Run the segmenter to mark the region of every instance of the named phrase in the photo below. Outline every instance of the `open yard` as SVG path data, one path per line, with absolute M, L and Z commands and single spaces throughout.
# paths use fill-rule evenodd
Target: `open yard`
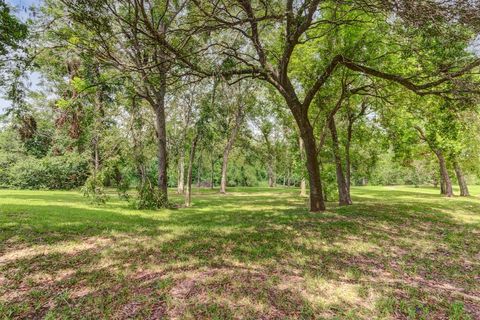
M 304 319 L 480 320 L 480 0 L 242 0 L 228 1 L 174 0 L 0 0 L 0 320 L 19 319 L 219 319 L 283 320 Z
M 472 187 L 472 197 L 448 199 L 440 196 L 435 189 L 406 187 L 364 187 L 353 189 L 354 206 L 331 209 L 325 213 L 311 214 L 306 209 L 307 198 L 299 198 L 297 189 L 235 188 L 225 197 L 209 190 L 195 191 L 192 208 L 152 211 L 130 210 L 128 203 L 115 198 L 106 205 L 97 207 L 89 205 L 79 192 L 1 190 L 0 195 L 0 318 L 92 319 L 373 319 L 480 319 L 480 187 Z

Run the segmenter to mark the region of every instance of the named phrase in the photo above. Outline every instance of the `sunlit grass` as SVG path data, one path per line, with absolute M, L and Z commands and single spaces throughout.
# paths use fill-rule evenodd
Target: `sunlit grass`
M 297 189 L 237 188 L 222 196 L 210 189 L 195 190 L 192 208 L 145 211 L 134 210 L 112 192 L 105 206 L 91 206 L 79 192 L 0 190 L 0 318 L 62 318 L 87 319 L 110 318 L 247 319 L 350 318 L 475 319 L 480 317 L 480 187 L 472 187 L 472 197 L 445 199 L 434 188 L 392 187 L 362 187 L 353 189 L 354 206 L 340 208 L 331 202 L 327 213 L 311 214 L 306 209 L 308 199 L 300 197 Z M 182 203 L 182 199 L 172 191 L 172 201 Z

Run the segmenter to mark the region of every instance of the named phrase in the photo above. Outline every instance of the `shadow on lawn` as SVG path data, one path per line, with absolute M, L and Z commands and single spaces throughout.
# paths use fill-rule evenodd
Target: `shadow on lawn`
M 49 312 L 73 317 L 160 318 L 190 317 L 197 318 L 305 318 L 355 315 L 364 318 L 379 316 L 445 318 L 455 300 L 460 300 L 471 315 L 480 315 L 478 277 L 480 266 L 475 257 L 480 251 L 480 242 L 477 225 L 463 224 L 448 214 L 452 204 L 434 195 L 422 193 L 420 202 L 405 202 L 403 197 L 411 197 L 410 191 L 392 191 L 388 193 L 373 190 L 356 192 L 357 205 L 346 208 L 335 208 L 324 214 L 309 214 L 304 208 L 302 200 L 294 200 L 287 194 L 281 194 L 277 199 L 270 196 L 197 196 L 194 208 L 156 212 L 125 213 L 113 207 L 90 209 L 61 205 L 17 205 L 14 211 L 27 213 L 18 216 L 13 212 L 0 212 L 9 216 L 0 223 L 3 253 L 24 247 L 43 245 L 44 251 L 20 253 L 0 263 L 0 270 L 4 275 L 0 280 L 0 295 L 6 303 L 0 306 L 0 314 L 10 312 L 13 317 L 43 317 Z M 455 200 L 455 208 L 480 215 L 480 205 L 472 209 L 472 200 Z M 61 251 L 64 241 L 79 243 L 79 247 Z

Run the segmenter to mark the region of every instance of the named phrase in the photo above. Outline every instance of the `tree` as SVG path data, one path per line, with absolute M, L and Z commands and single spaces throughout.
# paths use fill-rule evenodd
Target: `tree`
M 440 170 L 441 184 L 441 193 L 448 197 L 453 197 L 453 191 L 452 184 L 449 173 L 447 168 L 447 164 L 445 154 L 445 150 L 441 147 L 436 139 L 430 135 L 425 134 L 422 128 L 416 126 L 415 128 L 418 132 L 420 137 L 431 149 L 438 159 L 439 166 Z
M 27 37 L 28 31 L 27 25 L 19 21 L 19 19 L 13 15 L 10 8 L 4 0 L 0 0 L 0 67 L 2 67 L 5 62 L 8 61 L 12 52 L 13 51 L 19 48 L 19 43 Z
M 8 90 L 8 98 L 15 103 L 25 91 L 22 87 L 21 78 L 24 74 L 26 66 L 30 60 L 26 54 L 24 49 L 21 44 L 25 41 L 28 35 L 28 26 L 17 18 L 11 11 L 10 7 L 4 0 L 0 0 L 0 90 L 9 81 L 10 87 Z
M 384 16 L 377 11 L 377 2 L 354 1 L 349 5 L 331 1 L 303 1 L 299 3 L 289 0 L 284 2 L 276 1 L 259 2 L 241 1 L 234 3 L 210 3 L 205 1 L 193 0 L 203 17 L 197 29 L 220 30 L 235 34 L 240 40 L 229 43 L 220 41 L 214 45 L 219 48 L 218 53 L 224 56 L 226 61 L 233 61 L 243 67 L 239 69 L 232 68 L 223 74 L 252 75 L 271 84 L 282 95 L 296 122 L 305 145 L 306 161 L 310 185 L 310 211 L 315 212 L 325 210 L 319 166 L 317 143 L 309 113 L 312 102 L 338 68 L 343 67 L 367 76 L 396 83 L 420 95 L 428 94 L 429 90 L 443 85 L 480 65 L 479 59 L 456 65 L 456 70 L 443 74 L 420 69 L 415 71 L 417 78 L 428 77 L 430 81 L 418 85 L 411 75 L 388 67 L 387 62 L 392 62 L 392 57 L 396 58 L 395 65 L 403 64 L 399 53 L 405 50 L 404 45 L 392 37 L 392 46 L 398 47 L 398 52 L 387 51 L 381 55 L 384 65 L 376 58 L 375 63 L 379 68 L 369 66 L 354 56 L 354 52 L 336 52 L 324 42 L 326 34 L 333 29 L 346 30 L 354 28 L 364 30 L 367 34 L 373 28 L 381 28 L 390 33 L 394 30 Z M 313 43 L 322 49 L 314 53 L 321 58 L 308 57 L 316 65 L 311 76 L 314 80 L 299 86 L 291 69 L 291 61 L 300 56 L 306 57 L 304 49 Z M 381 2 L 381 7 L 387 15 L 394 10 L 387 2 Z M 439 12 L 449 14 L 449 9 L 431 2 L 430 7 L 438 7 Z M 380 48 L 384 38 L 370 43 Z M 402 7 L 402 15 L 406 16 L 413 12 Z M 438 91 L 449 92 L 449 88 L 443 88 Z M 358 45 L 367 45 L 360 40 Z
M 158 173 L 157 186 L 166 204 L 167 202 L 167 142 L 165 104 L 169 85 L 184 74 L 177 67 L 176 61 L 167 49 L 178 45 L 185 49 L 191 46 L 188 34 L 175 32 L 175 27 L 181 25 L 181 20 L 187 17 L 180 14 L 185 8 L 185 3 L 167 1 L 160 3 L 149 1 L 136 1 L 132 0 L 119 2 L 110 0 L 94 1 L 65 0 L 61 3 L 68 14 L 65 17 L 64 10 L 51 3 L 55 18 L 63 23 L 62 27 L 74 35 L 69 37 L 67 41 L 74 39 L 76 45 L 84 50 L 88 50 L 98 58 L 104 64 L 115 67 L 125 76 L 130 77 L 135 87 L 136 94 L 148 102 L 155 114 L 155 119 L 157 143 L 157 167 Z M 76 23 L 67 25 L 65 18 Z
M 235 87 L 235 93 L 224 100 L 224 104 L 229 112 L 230 113 L 227 117 L 227 121 L 225 124 L 224 130 L 226 135 L 226 141 L 223 152 L 223 156 L 221 174 L 220 193 L 225 194 L 227 186 L 227 172 L 230 153 L 231 152 L 241 127 L 244 123 L 245 118 L 248 105 L 251 101 L 248 101 L 249 95 L 247 91 L 251 88 L 247 85 L 239 83 Z

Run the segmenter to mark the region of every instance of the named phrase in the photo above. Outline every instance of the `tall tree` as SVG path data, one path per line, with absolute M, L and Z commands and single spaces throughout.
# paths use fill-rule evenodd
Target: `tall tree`
M 225 101 L 231 113 L 227 118 L 226 128 L 225 126 L 226 137 L 226 141 L 223 152 L 223 156 L 221 174 L 220 193 L 225 194 L 227 186 L 227 172 L 230 154 L 237 138 L 237 136 L 244 122 L 249 101 L 247 92 L 248 87 L 240 83 L 235 86 L 235 93 L 232 95 Z
M 131 78 L 138 96 L 146 100 L 154 112 L 155 118 L 157 145 L 157 186 L 162 196 L 167 204 L 167 144 L 166 121 L 166 99 L 169 84 L 175 81 L 183 74 L 179 69 L 174 68 L 178 65 L 167 48 L 181 46 L 184 50 L 190 46 L 190 38 L 187 33 L 179 33 L 174 31 L 185 17 L 182 13 L 185 8 L 185 2 L 169 1 L 119 1 L 108 0 L 94 1 L 62 0 L 63 8 L 58 8 L 56 3 L 50 2 L 56 21 L 63 21 L 63 28 L 70 28 L 69 32 L 74 34 L 75 44 L 83 50 L 90 50 L 100 61 L 121 71 L 123 75 Z M 70 24 L 65 20 L 74 21 Z M 67 38 L 71 41 L 72 37 Z
M 381 28 L 386 32 L 393 29 L 383 13 L 387 16 L 398 11 L 387 2 L 366 1 L 353 1 L 347 5 L 342 2 L 313 0 L 296 2 L 291 0 L 254 2 L 241 0 L 237 2 L 210 3 L 205 1 L 193 0 L 204 19 L 198 29 L 225 30 L 233 34 L 232 38 L 239 40 L 226 43 L 219 40 L 215 45 L 226 59 L 240 65 L 239 69 L 232 67 L 223 74 L 252 75 L 270 83 L 282 95 L 296 122 L 305 145 L 306 165 L 309 174 L 310 196 L 310 210 L 313 212 L 325 210 L 319 166 L 317 143 L 309 113 L 312 102 L 338 68 L 342 66 L 367 76 L 393 82 L 419 94 L 427 94 L 429 90 L 442 85 L 480 65 L 480 59 L 450 65 L 453 71 L 442 74 L 424 69 L 416 70 L 417 78 L 430 78 L 426 83 L 418 84 L 412 75 L 403 71 L 410 68 L 394 69 L 388 66 L 394 55 L 398 58 L 406 45 L 393 38 L 391 45 L 397 48 L 396 52 L 390 48 L 376 57 L 370 56 L 370 66 L 354 55 L 362 50 L 338 52 L 321 42 L 329 31 L 339 28 L 343 30 L 354 28 L 363 29 L 365 33 L 359 32 L 360 37 L 357 45 L 367 45 L 361 38 L 373 30 Z M 313 43 L 322 50 L 309 57 L 310 61 L 317 64 L 310 72 L 314 80 L 300 85 L 291 69 L 292 61 L 306 56 L 302 49 Z M 383 36 L 369 42 L 379 49 L 387 39 Z M 437 9 L 446 16 L 450 13 L 449 9 L 431 2 L 430 6 Z M 402 7 L 401 15 L 407 19 L 412 12 Z M 397 59 L 396 64 L 402 65 L 403 60 Z M 439 91 L 448 91 L 447 87 Z M 423 55 L 421 59 L 429 59 Z M 422 16 L 421 19 L 430 19 Z
M 21 40 L 25 39 L 28 30 L 26 25 L 24 23 L 20 22 L 18 18 L 13 15 L 11 9 L 7 4 L 5 0 L 0 0 L 0 57 L 2 58 L 1 62 L 6 58 L 5 55 L 18 48 L 18 45 Z

